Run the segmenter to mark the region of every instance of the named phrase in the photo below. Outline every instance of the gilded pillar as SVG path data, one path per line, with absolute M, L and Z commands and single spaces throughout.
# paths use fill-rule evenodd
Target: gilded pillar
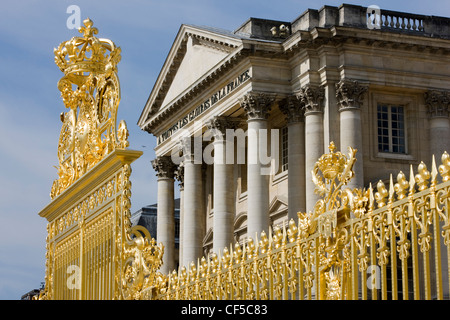
M 302 107 L 302 103 L 294 96 L 290 96 L 281 101 L 279 105 L 280 109 L 286 117 L 288 130 L 288 220 L 292 219 L 297 220 L 297 212 L 305 212 L 306 208 L 305 179 L 305 134 L 304 111 Z
M 172 271 L 175 267 L 175 231 L 174 208 L 174 174 L 175 166 L 169 156 L 161 156 L 152 161 L 152 165 L 157 175 L 158 192 L 157 199 L 157 234 L 156 238 L 158 242 L 162 243 L 164 247 L 163 264 L 160 271 L 165 274 Z

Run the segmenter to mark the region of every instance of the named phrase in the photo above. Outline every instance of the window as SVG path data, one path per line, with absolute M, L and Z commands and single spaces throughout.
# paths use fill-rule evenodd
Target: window
M 179 216 L 175 216 L 175 238 L 178 239 L 179 239 L 180 231 L 180 220 Z
M 281 142 L 281 170 L 282 172 L 288 170 L 288 129 L 287 127 L 283 127 L 282 129 L 281 127 L 281 138 L 280 136 Z
M 247 163 L 245 163 L 240 165 L 240 172 L 241 178 L 240 176 L 241 190 L 241 194 L 247 192 Z
M 211 214 L 214 208 L 214 166 L 210 165 L 209 168 L 209 176 L 210 192 L 209 196 L 210 202 L 210 212 Z
M 240 156 L 237 156 L 237 160 L 239 165 L 240 175 L 240 197 L 242 197 L 244 193 L 245 195 L 246 193 L 248 188 L 247 183 L 248 178 L 247 174 L 248 170 L 247 171 L 248 151 L 248 139 L 245 139 L 245 148 L 243 148 L 241 144 L 238 143 L 236 148 L 237 152 L 238 155 L 243 155 L 244 159 L 243 160 Z M 241 162 L 244 161 L 244 163 Z
M 406 154 L 405 125 L 404 106 L 399 105 L 379 104 L 377 106 L 377 117 L 378 139 L 378 151 L 381 152 Z

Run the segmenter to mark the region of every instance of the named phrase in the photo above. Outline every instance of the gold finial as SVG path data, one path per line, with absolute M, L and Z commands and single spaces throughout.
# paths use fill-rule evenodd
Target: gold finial
M 93 25 L 93 21 L 89 18 L 88 18 L 83 21 L 84 27 L 80 27 L 79 30 L 80 34 L 81 32 L 85 38 L 89 38 L 98 33 L 98 29 L 94 27 L 92 27 Z
M 328 150 L 332 153 L 334 153 L 335 149 L 336 149 L 335 145 L 333 141 L 331 141 L 328 148 L 330 149 Z

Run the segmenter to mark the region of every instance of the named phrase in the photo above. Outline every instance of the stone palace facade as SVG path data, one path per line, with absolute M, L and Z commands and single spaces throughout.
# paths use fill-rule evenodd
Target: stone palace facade
M 219 253 L 224 248 L 289 220 L 297 218 L 297 212 L 311 211 L 318 199 L 311 172 L 315 163 L 332 142 L 345 154 L 349 145 L 358 150 L 351 187 L 364 187 L 388 179 L 391 172 L 408 172 L 411 164 L 416 165 L 450 150 L 449 102 L 450 98 L 450 19 L 383 10 L 378 11 L 359 6 L 345 4 L 338 7 L 325 6 L 318 10 L 308 9 L 293 21 L 279 21 L 251 18 L 234 31 L 188 25 L 181 26 L 137 124 L 157 138 L 156 157 L 153 163 L 158 179 L 157 240 L 165 245 L 163 272 L 174 270 L 178 264 L 187 266 L 212 251 Z M 180 185 L 180 250 L 175 252 L 174 190 L 177 180 Z

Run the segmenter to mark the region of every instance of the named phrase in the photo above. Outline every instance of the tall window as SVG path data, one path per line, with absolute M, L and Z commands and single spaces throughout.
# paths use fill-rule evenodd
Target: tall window
M 281 141 L 281 171 L 286 171 L 288 168 L 288 129 L 287 127 L 283 127 L 282 129 L 281 127 L 281 133 L 280 137 Z
M 245 141 L 245 147 L 244 152 L 245 162 L 242 164 L 240 164 L 240 180 L 241 190 L 241 194 L 247 192 L 247 178 L 248 180 L 247 173 L 248 152 L 248 148 L 247 139 Z
M 406 153 L 405 129 L 404 106 L 398 105 L 378 104 L 377 108 L 378 134 L 378 152 L 401 153 Z
M 245 192 L 247 192 L 247 163 L 243 163 L 245 164 L 241 164 L 240 167 L 241 181 L 240 179 L 241 187 L 241 194 Z

